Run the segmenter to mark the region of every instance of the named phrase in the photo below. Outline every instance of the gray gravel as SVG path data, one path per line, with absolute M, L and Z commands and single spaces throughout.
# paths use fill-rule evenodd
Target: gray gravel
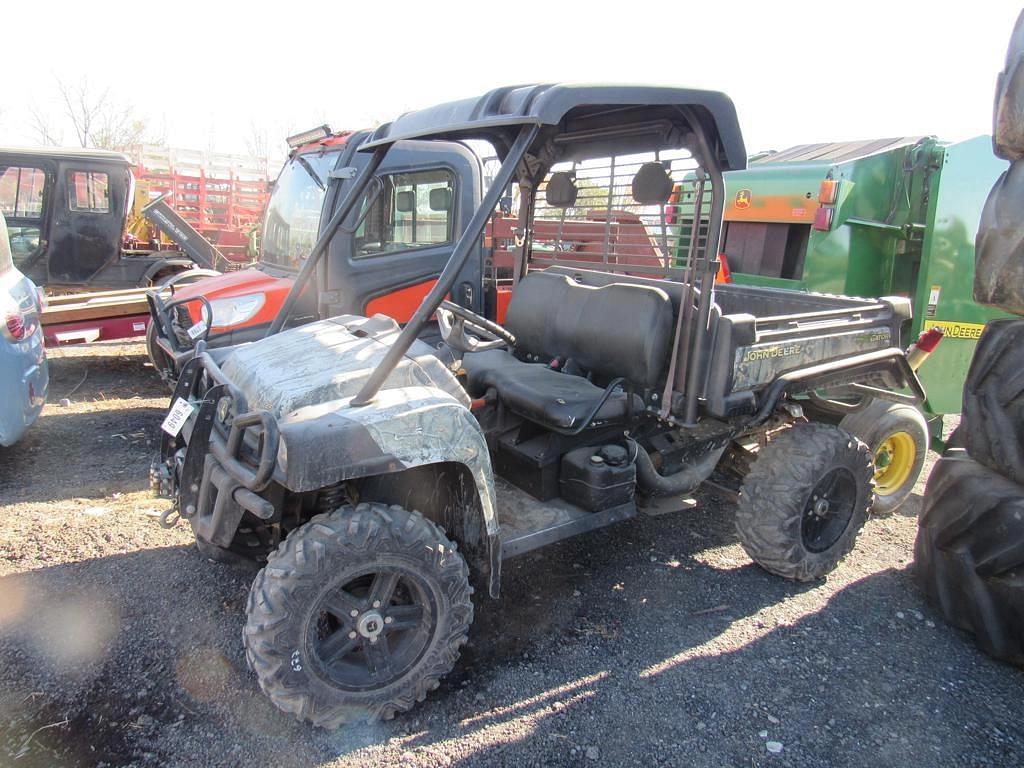
M 162 507 L 146 489 L 146 471 L 167 397 L 136 344 L 66 352 L 52 360 L 51 406 L 21 445 L 0 452 L 0 766 L 159 765 L 420 765 L 967 766 L 1024 764 L 1024 675 L 977 652 L 969 636 L 945 625 L 912 584 L 911 563 L 919 496 L 894 517 L 870 520 L 852 556 L 822 584 L 798 585 L 770 576 L 752 564 L 734 539 L 731 502 L 705 492 L 694 512 L 633 520 L 505 564 L 502 601 L 481 600 L 469 645 L 455 671 L 424 705 L 392 722 L 327 733 L 296 723 L 266 702 L 245 666 L 240 637 L 251 570 L 206 562 L 194 548 L 186 528 L 163 531 L 154 518 Z M 89 370 L 67 407 L 57 405 Z

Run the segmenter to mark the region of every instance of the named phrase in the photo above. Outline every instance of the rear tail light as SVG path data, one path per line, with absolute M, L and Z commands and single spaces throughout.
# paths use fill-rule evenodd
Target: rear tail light
M 719 268 L 714 282 L 721 284 L 727 284 L 732 282 L 731 270 L 730 270 L 727 257 L 725 253 L 721 253 L 719 256 Z
M 923 332 L 915 343 L 906 352 L 908 362 L 913 370 L 918 370 L 923 363 L 935 349 L 944 337 L 945 332 L 943 328 L 937 326 Z
M 820 231 L 829 231 L 831 228 L 834 212 L 833 208 L 820 207 L 816 210 L 813 226 L 814 229 Z
M 839 181 L 831 179 L 827 179 L 821 182 L 818 199 L 819 203 L 823 205 L 834 205 L 838 199 Z

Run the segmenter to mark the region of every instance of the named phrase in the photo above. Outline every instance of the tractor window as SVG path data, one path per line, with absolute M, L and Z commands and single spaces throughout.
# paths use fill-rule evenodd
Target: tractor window
M 275 184 L 267 208 L 263 232 L 261 262 L 297 270 L 309 256 L 317 239 L 323 202 L 329 182 L 329 173 L 339 158 L 339 151 L 327 152 L 305 153 L 292 157 L 282 170 Z
M 0 168 L 0 211 L 8 220 L 8 236 L 15 265 L 20 265 L 39 250 L 46 188 L 46 174 L 41 168 L 9 166 Z
M 809 242 L 810 224 L 794 224 L 726 221 L 723 237 L 724 249 L 731 272 L 797 280 L 802 279 L 805 256 Z
M 74 212 L 97 213 L 109 213 L 111 209 L 109 195 L 109 175 L 104 172 L 82 171 L 71 171 L 68 175 L 68 200 L 70 210 Z
M 433 246 L 450 242 L 452 238 L 454 191 L 454 177 L 450 171 L 442 169 L 424 171 L 386 175 L 380 177 L 383 187 L 367 212 L 365 199 L 360 211 L 360 222 L 356 229 L 354 254 L 360 257 Z

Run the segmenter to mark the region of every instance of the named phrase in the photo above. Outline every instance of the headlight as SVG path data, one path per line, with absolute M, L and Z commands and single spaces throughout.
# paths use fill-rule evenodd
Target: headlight
M 263 307 L 265 300 L 265 295 L 261 293 L 236 297 L 216 299 L 209 302 L 213 317 L 212 323 L 206 305 L 202 305 L 202 319 L 212 327 L 217 328 L 229 327 L 243 323 L 251 319 Z

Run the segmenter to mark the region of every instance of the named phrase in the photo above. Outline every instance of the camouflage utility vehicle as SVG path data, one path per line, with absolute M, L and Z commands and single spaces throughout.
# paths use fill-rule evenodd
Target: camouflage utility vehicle
M 918 403 L 924 393 L 899 344 L 911 308 L 904 298 L 869 300 L 715 283 L 725 172 L 744 167 L 746 155 L 733 104 L 721 93 L 674 88 L 540 85 L 496 90 L 476 98 L 412 112 L 378 128 L 358 149 L 369 155 L 359 174 L 334 174 L 341 198 L 265 339 L 212 351 L 200 343 L 177 383 L 154 476 L 207 553 L 267 560 L 251 589 L 244 640 L 248 660 L 263 689 L 279 708 L 327 728 L 354 718 L 386 718 L 415 705 L 452 669 L 473 620 L 473 590 L 498 598 L 502 560 L 649 511 L 683 510 L 688 495 L 711 475 L 738 488 L 737 532 L 749 556 L 773 573 L 800 581 L 820 578 L 850 551 L 872 503 L 872 462 L 867 447 L 836 426 L 806 421 L 796 396 L 823 401 L 852 393 Z M 366 237 L 375 210 L 409 210 L 371 182 L 392 145 L 404 141 L 488 141 L 502 162 L 436 281 L 404 328 L 387 316 L 339 315 L 331 309 L 340 289 L 332 280 L 332 237 Z M 499 204 L 520 222 L 500 259 L 479 247 L 489 218 Z M 320 321 L 281 331 L 305 286 L 315 287 Z M 565 236 L 534 243 L 531 235 L 541 219 Z M 512 297 L 502 316 L 495 305 L 508 288 Z

